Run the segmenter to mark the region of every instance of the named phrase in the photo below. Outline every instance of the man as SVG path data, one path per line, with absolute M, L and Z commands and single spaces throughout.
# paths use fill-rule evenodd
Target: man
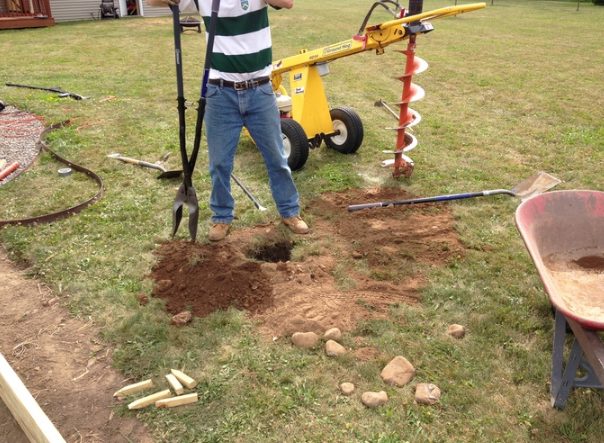
M 233 168 L 234 158 L 242 128 L 247 128 L 263 157 L 268 172 L 271 191 L 283 223 L 294 233 L 305 234 L 309 232 L 308 226 L 300 217 L 299 198 L 284 151 L 281 134 L 279 113 L 270 79 L 272 64 L 272 46 L 267 7 L 291 9 L 294 0 L 221 0 L 206 97 L 206 132 L 209 156 L 209 168 L 212 184 L 210 205 L 213 215 L 208 237 L 212 242 L 226 238 L 234 216 L 234 200 L 231 194 L 230 178 Z M 207 30 L 211 13 L 211 0 L 198 0 L 199 5 Z M 147 0 L 151 6 L 165 6 L 177 4 L 180 0 Z

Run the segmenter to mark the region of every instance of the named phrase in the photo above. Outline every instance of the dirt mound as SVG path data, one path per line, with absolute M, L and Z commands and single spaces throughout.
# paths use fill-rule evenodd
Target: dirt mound
M 386 316 L 390 305 L 397 303 L 414 303 L 425 280 L 419 269 L 429 265 L 442 265 L 463 255 L 463 249 L 453 228 L 453 219 L 446 205 L 427 205 L 378 209 L 347 213 L 348 204 L 406 198 L 411 196 L 398 189 L 377 189 L 373 190 L 350 190 L 345 193 L 327 193 L 310 203 L 305 213 L 313 231 L 307 236 L 292 236 L 279 224 L 240 229 L 235 227 L 225 241 L 215 244 L 195 244 L 180 241 L 163 243 L 157 251 L 158 260 L 151 275 L 154 282 L 153 295 L 165 299 L 168 312 L 174 314 L 188 308 L 197 316 L 204 316 L 216 310 L 231 306 L 247 311 L 260 322 L 262 332 L 270 336 L 288 335 L 296 331 L 314 331 L 319 333 L 331 327 L 350 330 L 362 319 Z M 303 251 L 304 259 L 288 261 L 295 241 Z
M 218 309 L 225 309 L 231 306 L 253 312 L 258 312 L 272 304 L 272 288 L 259 263 L 248 260 L 229 243 L 221 243 L 214 245 L 180 241 L 163 244 L 158 252 L 159 262 L 153 269 L 152 275 L 155 282 L 153 295 L 166 299 L 166 309 L 173 314 L 190 309 L 193 315 L 202 317 Z

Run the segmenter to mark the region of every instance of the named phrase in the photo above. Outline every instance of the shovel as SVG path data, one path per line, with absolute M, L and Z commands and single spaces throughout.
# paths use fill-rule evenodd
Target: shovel
M 155 169 L 161 171 L 161 174 L 156 178 L 161 179 L 168 179 L 177 178 L 181 176 L 183 172 L 182 170 L 166 170 L 164 167 L 157 163 L 152 163 L 145 161 L 123 156 L 117 152 L 113 154 L 109 154 L 108 157 L 118 160 L 122 162 L 132 164 L 143 167 Z
M 511 190 L 503 189 L 485 190 L 478 192 L 451 194 L 420 198 L 380 202 L 364 204 L 357 204 L 348 206 L 348 211 L 353 212 L 365 209 L 404 205 L 410 205 L 422 203 L 429 203 L 463 199 L 503 194 L 519 198 L 523 201 L 533 196 L 544 192 L 552 188 L 561 182 L 558 178 L 554 177 L 547 173 L 543 172 L 539 172 L 519 183 Z

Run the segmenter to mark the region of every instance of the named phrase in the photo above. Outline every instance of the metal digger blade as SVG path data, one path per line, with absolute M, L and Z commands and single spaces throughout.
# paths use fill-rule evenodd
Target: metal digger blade
M 186 203 L 189 215 L 189 221 L 188 223 L 190 236 L 192 241 L 196 240 L 199 212 L 198 200 L 194 188 L 183 183 L 178 190 L 173 205 L 173 228 L 172 237 L 174 237 L 179 227 L 183 214 L 183 208 Z

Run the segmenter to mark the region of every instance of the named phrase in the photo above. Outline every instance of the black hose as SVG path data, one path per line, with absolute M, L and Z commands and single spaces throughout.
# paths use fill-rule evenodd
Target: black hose
M 385 9 L 389 12 L 395 17 L 397 17 L 397 14 L 400 12 L 401 8 L 400 4 L 394 0 L 380 0 L 374 3 L 369 10 L 362 23 L 356 35 L 362 35 L 371 16 L 374 10 L 379 6 L 383 7 Z M 390 8 L 387 4 L 390 4 L 394 6 L 394 10 Z

